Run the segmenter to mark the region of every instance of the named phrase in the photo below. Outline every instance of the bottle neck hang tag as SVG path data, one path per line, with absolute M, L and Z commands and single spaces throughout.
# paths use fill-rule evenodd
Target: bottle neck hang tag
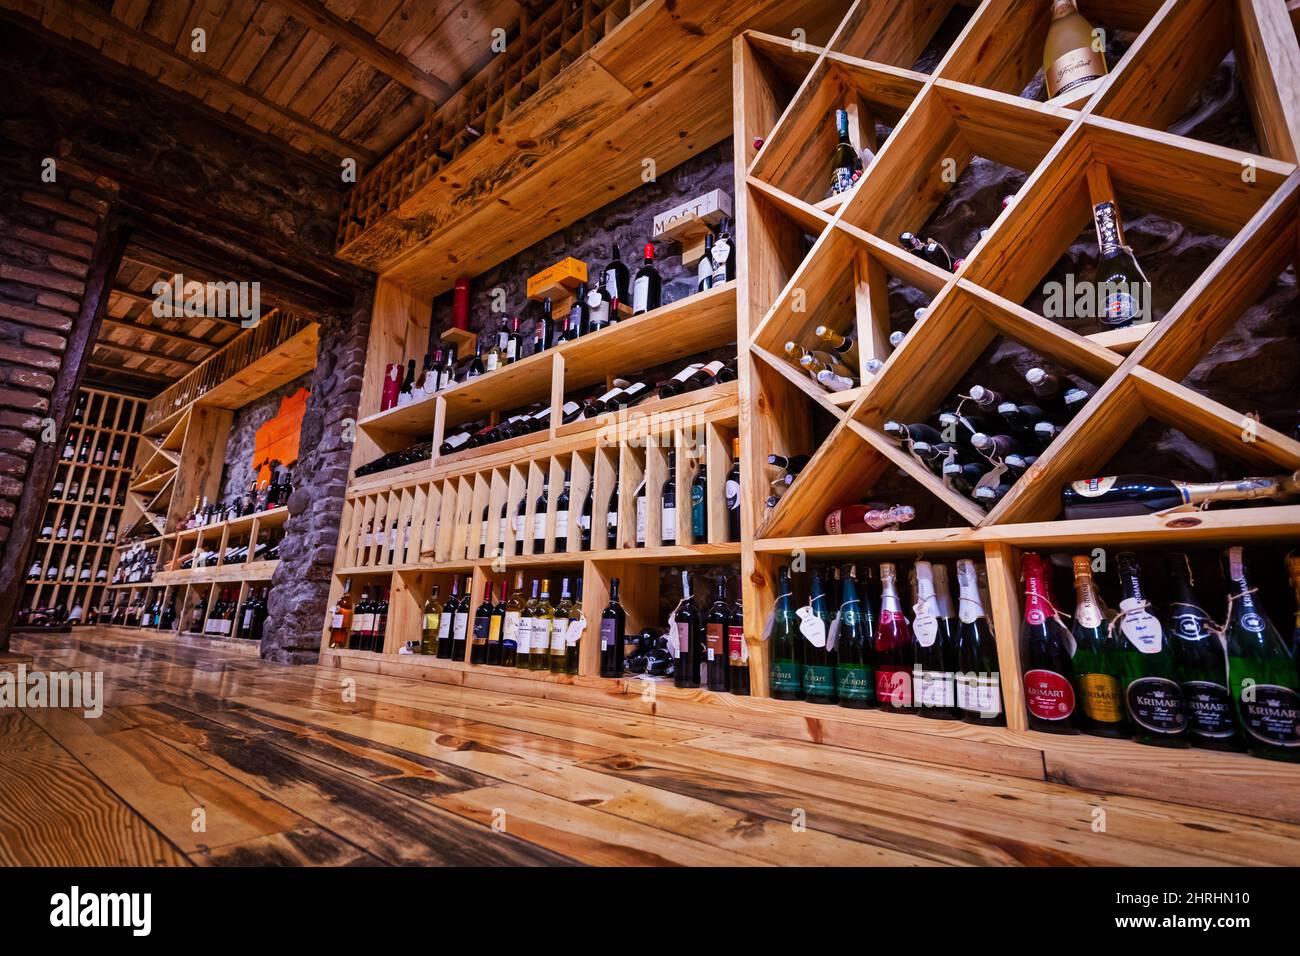
M 797 609 L 796 615 L 800 620 L 800 632 L 814 647 L 823 648 L 827 645 L 826 625 L 813 611 L 810 604 Z

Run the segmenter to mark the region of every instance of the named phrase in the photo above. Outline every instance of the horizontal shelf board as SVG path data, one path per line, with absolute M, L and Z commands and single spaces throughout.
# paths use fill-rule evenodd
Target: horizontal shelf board
M 431 561 L 412 564 L 367 565 L 336 569 L 334 575 L 339 578 L 384 575 L 392 573 L 431 571 L 442 573 L 468 573 L 478 568 L 485 568 L 491 574 L 504 573 L 523 568 L 576 567 L 587 561 L 598 563 L 636 562 L 641 564 L 718 563 L 738 560 L 741 553 L 740 542 L 649 548 L 627 548 L 551 553 L 540 555 L 508 555 L 504 558 L 505 572 L 497 572 L 494 567 L 498 560 L 490 556 L 485 558 L 439 562 Z
M 189 570 L 164 571 L 155 573 L 152 584 L 165 586 L 174 585 L 214 583 L 225 583 L 248 580 L 253 581 L 270 581 L 279 563 L 278 559 L 220 565 Z
M 760 539 L 753 546 L 758 553 L 779 553 L 800 550 L 812 555 L 849 556 L 856 553 L 917 552 L 957 552 L 996 543 L 1047 548 L 1127 544 L 1160 546 L 1164 541 L 1177 540 L 1181 545 L 1198 544 L 1206 545 L 1294 539 L 1300 526 L 1300 504 L 1122 517 L 996 525 L 973 528 L 925 529 L 838 535 L 824 535 Z

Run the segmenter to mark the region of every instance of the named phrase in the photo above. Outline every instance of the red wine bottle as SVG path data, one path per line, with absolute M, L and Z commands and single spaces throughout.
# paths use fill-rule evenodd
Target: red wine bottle
M 1022 576 L 1025 589 L 1025 609 L 1021 632 L 1023 684 L 1030 728 L 1051 733 L 1075 733 L 1073 717 L 1076 702 L 1071 658 L 1072 642 L 1069 634 L 1057 619 L 1049 584 L 1050 565 L 1039 554 L 1025 553 L 1022 563 Z

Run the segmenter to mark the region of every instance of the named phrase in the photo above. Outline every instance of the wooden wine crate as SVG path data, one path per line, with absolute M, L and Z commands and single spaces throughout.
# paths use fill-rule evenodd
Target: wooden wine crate
M 1300 767 L 1233 754 L 1165 750 L 1119 741 L 1040 734 L 1027 730 L 1019 665 L 1020 561 L 1024 551 L 1086 547 L 1200 547 L 1292 541 L 1300 531 L 1300 505 L 1082 521 L 1059 520 L 1061 486 L 1100 467 L 1147 418 L 1156 418 L 1272 473 L 1300 468 L 1300 444 L 1261 426 L 1247 445 L 1240 440 L 1242 412 L 1207 400 L 1177 384 L 1300 251 L 1300 54 L 1284 0 L 1079 0 L 1083 15 L 1130 38 L 1103 80 L 1048 103 L 1021 97 L 1041 67 L 1049 4 L 1022 0 L 855 0 L 827 41 L 748 30 L 730 49 L 738 281 L 715 299 L 693 296 L 643 324 L 656 335 L 602 332 L 414 406 L 378 414 L 378 382 L 386 363 L 422 356 L 434 284 L 395 264 L 380 279 L 353 467 L 428 435 L 437 446 L 449 426 L 550 396 L 554 416 L 567 391 L 623 368 L 644 367 L 637 356 L 663 334 L 679 355 L 731 340 L 739 342 L 739 379 L 728 396 L 699 395 L 667 411 L 705 415 L 710 477 L 729 466 L 731 437 L 741 438 L 741 540 L 663 547 L 633 548 L 576 552 L 513 555 L 511 521 L 502 543 L 493 518 L 525 501 L 525 528 L 545 474 L 554 500 L 563 470 L 607 493 L 618 470 L 626 523 L 632 483 L 666 474 L 661 448 L 603 442 L 580 424 L 351 482 L 330 602 L 346 583 L 391 589 L 390 631 L 384 654 L 330 648 L 323 628 L 323 664 L 761 731 L 778 737 L 1299 821 Z M 764 626 L 772 611 L 777 569 L 797 555 L 811 560 L 914 561 L 919 555 L 982 560 L 987 574 L 1008 727 L 991 728 L 770 699 Z M 474 607 L 489 579 L 580 576 L 587 621 L 597 617 L 616 575 L 633 625 L 656 622 L 662 565 L 740 565 L 753 697 L 740 697 L 637 680 L 601 678 L 589 627 L 576 677 L 397 654 L 415 636 L 427 589 L 468 577 Z M 1005 498 L 988 513 L 954 493 L 883 436 L 884 420 L 928 416 L 990 342 L 1013 340 L 1095 385 L 1093 398 Z M 1228 244 L 1187 291 L 1149 326 L 1078 335 L 1024 306 L 1025 295 L 1088 222 L 1091 204 L 1108 199 L 1222 236 Z M 897 232 L 921 227 L 976 157 L 1021 171 L 1025 183 L 954 275 L 899 250 Z M 1227 51 L 1235 50 L 1265 155 L 1254 156 L 1164 132 Z M 957 515 L 954 527 L 828 536 L 821 526 L 830 507 L 859 498 L 889 468 Z M 786 340 L 806 342 L 818 324 L 858 337 L 863 385 L 829 394 L 782 356 Z M 875 155 L 852 191 L 831 197 L 824 162 L 834 144 L 833 109 L 848 109 L 852 141 Z M 928 311 L 896 349 L 890 346 L 886 288 L 892 276 L 926 295 Z M 767 454 L 813 454 L 808 467 L 770 513 L 765 510 Z M 413 522 L 399 561 L 363 544 L 377 517 Z M 542 159 L 514 197 L 538 203 L 548 172 L 563 176 L 564 161 Z M 475 250 L 479 264 L 501 261 L 519 248 L 503 238 L 496 248 Z M 930 64 L 917 59 L 955 21 L 956 37 Z M 669 115 L 641 118 L 646 143 L 671 126 Z M 815 449 L 809 437 L 814 416 L 834 423 L 828 439 Z M 477 556 L 484 509 L 488 512 L 486 551 Z M 885 363 L 877 375 L 864 374 L 870 358 Z

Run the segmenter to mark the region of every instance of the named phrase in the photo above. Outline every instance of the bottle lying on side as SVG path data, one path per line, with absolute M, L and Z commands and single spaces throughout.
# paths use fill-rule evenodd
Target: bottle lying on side
M 1092 478 L 1073 482 L 1062 490 L 1062 499 L 1066 517 L 1071 519 L 1143 515 L 1173 509 L 1182 509 L 1212 502 L 1263 499 L 1289 499 L 1300 496 L 1300 471 L 1288 476 L 1247 478 L 1236 481 L 1208 482 L 1184 482 L 1157 476 L 1127 475 Z

